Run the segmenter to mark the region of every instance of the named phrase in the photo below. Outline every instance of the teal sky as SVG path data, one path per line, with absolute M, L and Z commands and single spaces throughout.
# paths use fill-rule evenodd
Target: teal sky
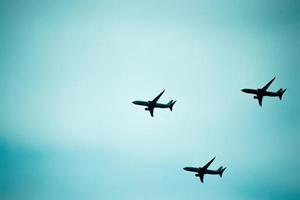
M 131 200 L 149 199 L 196 200 L 201 199 L 220 200 L 279 200 L 300 199 L 300 161 L 299 157 L 300 131 L 299 77 L 300 71 L 300 2 L 295 0 L 250 0 L 215 0 L 117 1 L 1 0 L 0 6 L 0 200 L 80 200 L 84 199 Z M 241 93 L 241 88 L 260 88 L 275 76 L 275 80 L 269 90 L 276 91 L 282 87 L 288 89 L 281 102 L 276 98 L 265 98 L 261 109 L 254 97 Z M 159 102 L 167 102 L 171 99 L 177 100 L 173 111 L 156 109 L 154 119 L 142 108 L 132 104 L 132 100 L 151 100 L 163 89 L 167 89 Z M 216 176 L 206 176 L 204 185 L 193 175 L 182 170 L 186 166 L 202 166 L 215 156 L 216 159 L 210 168 L 215 169 L 222 165 L 227 167 L 222 179 Z

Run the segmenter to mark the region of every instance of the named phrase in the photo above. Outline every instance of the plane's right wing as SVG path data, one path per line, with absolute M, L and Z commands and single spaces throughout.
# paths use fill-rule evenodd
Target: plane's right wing
M 203 184 L 204 178 L 204 174 L 202 173 L 200 174 L 199 175 L 200 180 Z
M 257 96 L 258 102 L 260 106 L 262 106 L 263 96 Z
M 149 111 L 152 118 L 154 115 L 154 108 L 149 108 Z

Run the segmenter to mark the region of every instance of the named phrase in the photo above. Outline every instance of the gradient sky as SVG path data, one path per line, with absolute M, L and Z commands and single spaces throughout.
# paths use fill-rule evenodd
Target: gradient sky
M 80 200 L 84 199 L 131 200 L 149 199 L 164 200 L 196 200 L 201 199 L 220 200 L 267 200 L 300 199 L 300 161 L 299 157 L 300 133 L 300 106 L 299 102 L 300 70 L 300 2 L 295 0 L 248 0 L 202 0 L 104 1 L 76 0 L 72 1 L 48 0 L 1 0 L 0 5 L 0 161 L 0 200 Z M 281 102 L 276 98 L 265 98 L 262 109 L 253 97 L 242 93 L 241 88 L 260 88 L 275 76 L 276 80 L 269 89 L 276 92 L 280 87 L 288 88 Z M 173 111 L 156 109 L 154 119 L 142 108 L 132 104 L 132 100 L 151 100 L 163 89 L 167 89 L 159 102 L 167 102 L 171 99 L 177 100 Z M 206 176 L 204 185 L 192 174 L 181 170 L 186 166 L 202 166 L 215 156 L 216 160 L 210 167 L 216 170 L 220 165 L 227 166 L 222 179 L 216 176 Z

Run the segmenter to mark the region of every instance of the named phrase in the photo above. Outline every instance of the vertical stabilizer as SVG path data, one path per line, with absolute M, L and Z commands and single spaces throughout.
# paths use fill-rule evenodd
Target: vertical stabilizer
M 221 166 L 218 170 L 220 177 L 222 177 L 224 170 L 225 172 L 226 167 L 224 168 Z
M 168 104 L 169 106 L 169 108 L 172 112 L 173 107 L 176 102 L 176 101 L 171 100 Z
M 277 93 L 280 100 L 282 100 L 282 97 L 284 93 L 286 90 L 286 89 L 283 90 L 282 88 L 278 90 Z

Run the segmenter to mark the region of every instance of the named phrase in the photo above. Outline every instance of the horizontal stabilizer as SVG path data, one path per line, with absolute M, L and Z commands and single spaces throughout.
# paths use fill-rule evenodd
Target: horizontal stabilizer
M 169 108 L 172 112 L 173 107 L 176 102 L 176 101 L 171 100 L 168 104 L 169 106 Z
M 222 177 L 224 170 L 225 172 L 226 166 L 224 169 L 222 166 L 218 169 L 220 177 Z
M 282 88 L 278 90 L 277 93 L 280 100 L 281 100 L 283 95 L 286 90 L 286 89 L 283 90 Z

